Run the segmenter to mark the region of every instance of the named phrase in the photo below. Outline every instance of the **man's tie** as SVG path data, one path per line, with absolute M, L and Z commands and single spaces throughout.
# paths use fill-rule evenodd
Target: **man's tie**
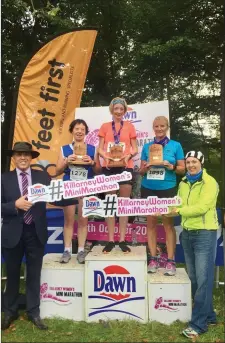
M 22 195 L 27 195 L 28 193 L 28 182 L 27 173 L 23 172 L 20 173 L 20 174 L 22 177 Z M 24 222 L 29 225 L 30 224 L 32 223 L 33 219 L 33 217 L 31 213 L 31 207 L 29 210 L 24 213 Z

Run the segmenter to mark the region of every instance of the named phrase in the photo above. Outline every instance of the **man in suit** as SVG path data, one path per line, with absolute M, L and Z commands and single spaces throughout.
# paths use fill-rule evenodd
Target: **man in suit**
M 30 168 L 31 160 L 39 156 L 39 152 L 32 150 L 32 145 L 26 142 L 16 142 L 13 149 L 8 151 L 8 155 L 13 157 L 16 168 L 12 171 L 4 173 L 1 178 L 1 205 L 3 222 L 2 227 L 2 252 L 6 267 L 7 278 L 6 289 L 4 297 L 4 310 L 5 314 L 2 326 L 3 330 L 8 328 L 12 322 L 18 318 L 18 302 L 20 279 L 20 272 L 22 259 L 25 254 L 27 275 L 26 282 L 26 302 L 28 318 L 41 330 L 46 330 L 47 326 L 43 322 L 40 317 L 40 278 L 45 245 L 48 237 L 47 233 L 46 202 L 38 202 L 33 204 L 27 200 L 27 187 L 33 184 L 40 183 L 46 185 L 50 185 L 50 177 L 46 172 L 35 170 Z

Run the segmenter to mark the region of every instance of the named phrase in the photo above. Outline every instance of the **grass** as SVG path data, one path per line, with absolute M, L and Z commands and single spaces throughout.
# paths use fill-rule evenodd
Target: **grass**
M 27 321 L 25 313 L 21 311 L 19 319 L 12 324 L 10 328 L 2 333 L 2 342 L 105 342 L 181 342 L 186 342 L 190 341 L 179 333 L 185 328 L 186 324 L 178 321 L 170 325 L 165 325 L 155 322 L 150 322 L 146 324 L 141 324 L 134 321 L 102 321 L 98 323 L 74 322 L 70 320 L 63 320 L 58 318 L 50 319 L 46 319 L 45 322 L 49 327 L 49 331 L 42 331 L 37 329 L 32 323 Z M 208 332 L 200 336 L 194 341 L 199 342 L 224 342 L 224 287 L 220 285 L 220 288 L 214 290 L 214 305 L 218 318 L 218 324 L 215 326 L 210 326 Z M 223 278 L 224 268 L 220 268 L 221 279 Z M 21 289 L 24 290 L 24 283 L 21 281 Z M 4 287 L 4 281 L 1 286 Z

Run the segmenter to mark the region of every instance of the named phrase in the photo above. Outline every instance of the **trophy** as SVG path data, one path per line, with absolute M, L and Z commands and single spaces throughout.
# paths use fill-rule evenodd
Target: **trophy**
M 84 162 L 82 158 L 83 158 L 84 155 L 87 155 L 87 145 L 84 143 L 74 143 L 74 148 L 73 152 L 76 156 L 76 160 L 72 162 L 71 163 L 71 164 L 76 165 L 88 165 L 92 163 L 90 162 Z
M 109 160 L 108 167 L 124 167 L 125 165 L 123 157 L 122 159 L 123 153 L 123 146 L 119 145 L 114 145 L 110 148 L 109 157 L 113 159 L 111 160 Z
M 149 161 L 150 165 L 157 166 L 163 165 L 163 148 L 161 144 L 151 144 L 149 148 L 149 154 L 150 158 Z

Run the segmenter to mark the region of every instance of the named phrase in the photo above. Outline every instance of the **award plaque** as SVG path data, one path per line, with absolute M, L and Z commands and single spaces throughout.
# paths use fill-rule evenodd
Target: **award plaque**
M 151 144 L 149 148 L 149 154 L 150 158 L 149 161 L 150 165 L 156 166 L 163 165 L 163 146 L 160 144 Z
M 123 157 L 122 159 L 123 153 L 123 146 L 119 145 L 114 145 L 111 147 L 110 148 L 109 157 L 113 159 L 111 160 L 110 158 L 108 165 L 108 167 L 124 167 L 125 165 Z
M 72 162 L 71 163 L 71 164 L 76 165 L 88 165 L 92 163 L 90 162 L 84 162 L 82 158 L 83 158 L 83 156 L 87 155 L 87 145 L 84 143 L 75 143 L 74 146 L 74 150 L 73 152 L 76 156 L 76 160 Z

